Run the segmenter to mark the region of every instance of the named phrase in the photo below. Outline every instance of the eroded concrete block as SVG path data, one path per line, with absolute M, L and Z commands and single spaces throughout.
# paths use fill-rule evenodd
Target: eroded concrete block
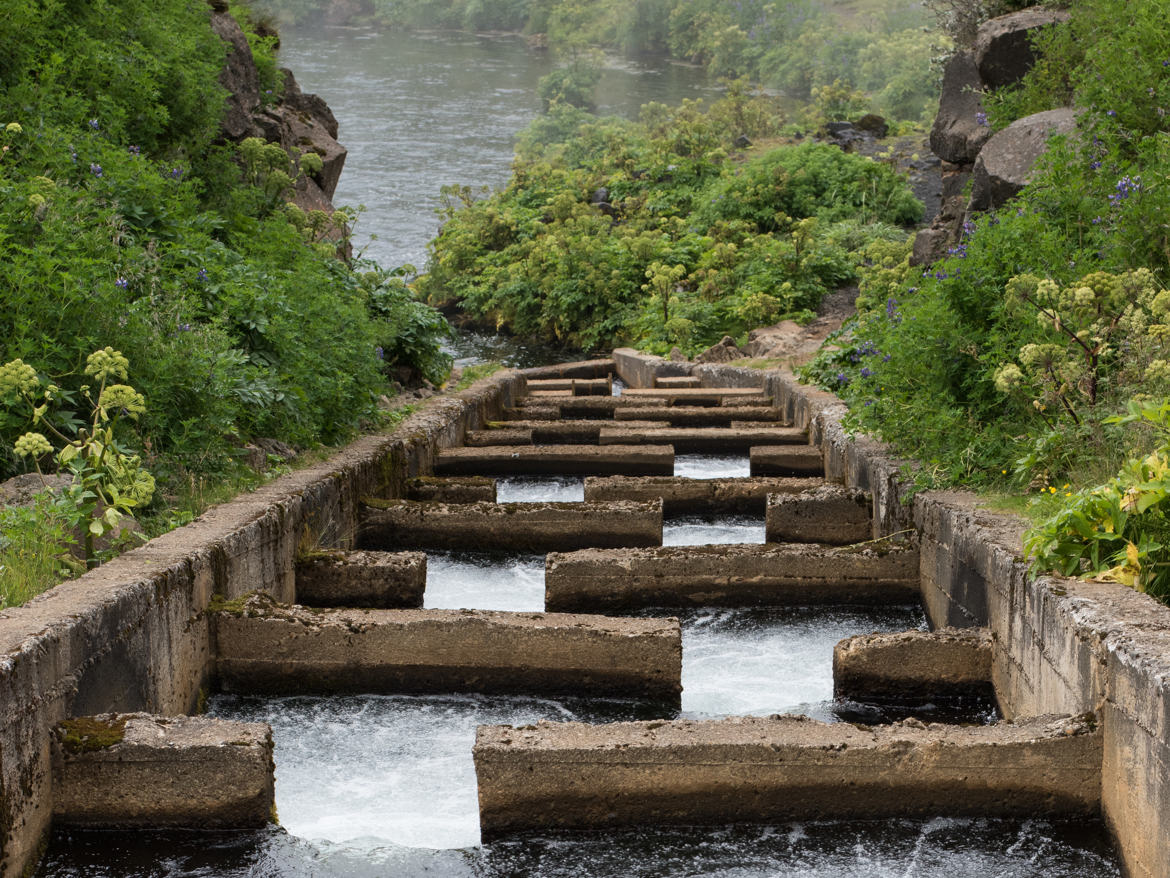
M 924 724 L 913 720 L 889 726 L 859 727 L 844 723 L 824 724 L 801 717 L 779 716 L 768 718 L 739 717 L 718 721 L 635 722 L 600 725 L 544 722 L 528 727 L 480 726 L 474 750 L 484 839 L 511 833 L 558 829 L 596 829 L 614 826 L 688 824 L 939 816 L 1094 815 L 1100 807 L 1101 737 L 1094 724 L 1079 719 L 1045 717 L 1021 723 L 966 727 Z
M 780 422 L 780 412 L 771 406 L 660 406 L 654 405 L 639 410 L 623 409 L 614 410 L 614 419 L 619 423 L 644 419 L 666 421 L 671 427 L 722 427 L 735 426 L 754 427 L 761 423 Z
M 95 828 L 144 828 L 241 829 L 261 827 L 272 821 L 274 810 L 274 768 L 272 731 L 266 723 L 249 723 L 205 717 L 161 717 L 144 714 L 112 714 L 68 720 L 57 726 L 53 754 L 53 820 L 56 825 Z
M 778 493 L 768 498 L 766 513 L 766 538 L 768 542 L 812 542 L 840 545 L 863 542 L 873 538 L 872 499 L 868 493 L 833 485 L 821 485 L 806 491 Z
M 278 605 L 260 594 L 240 605 L 215 615 L 218 679 L 226 691 L 270 693 L 394 692 L 461 692 L 599 695 L 636 698 L 678 705 L 681 688 L 681 634 L 677 618 L 627 619 L 580 615 L 459 610 L 352 610 L 318 611 Z
M 696 376 L 691 375 L 689 376 L 667 376 L 655 377 L 654 386 L 658 388 L 676 389 L 681 388 L 696 388 L 701 386 L 701 380 Z
M 611 423 L 610 419 L 604 420 L 566 420 L 560 421 L 522 420 L 497 422 L 488 425 L 493 429 L 499 428 L 507 430 L 517 429 L 531 431 L 532 443 L 540 445 L 598 444 L 602 427 Z M 637 429 L 651 429 L 669 426 L 669 422 L 662 420 L 631 420 L 622 424 Z
M 529 446 L 534 444 L 533 430 L 524 428 L 508 427 L 487 430 L 469 431 L 466 435 L 464 441 L 466 447 L 485 447 L 522 445 Z
M 570 553 L 550 553 L 546 560 L 546 606 L 549 610 L 601 612 L 624 611 L 653 607 L 732 606 L 770 606 L 868 604 L 886 605 L 912 603 L 918 599 L 918 552 L 899 543 L 877 543 L 864 547 L 829 547 L 801 544 L 687 546 L 616 550 L 589 549 Z
M 808 432 L 794 428 L 778 426 L 756 426 L 748 428 L 715 428 L 671 427 L 652 429 L 641 429 L 622 424 L 601 427 L 599 438 L 600 445 L 672 445 L 677 453 L 739 454 L 746 453 L 755 446 L 788 444 L 808 445 Z
M 407 608 L 422 606 L 426 582 L 427 558 L 423 552 L 340 551 L 318 551 L 298 561 L 296 567 L 296 602 L 307 606 L 330 607 Z
M 422 501 L 453 503 L 495 502 L 497 495 L 496 481 L 492 478 L 480 476 L 463 476 L 447 478 L 423 477 L 412 479 L 407 483 L 407 499 Z
M 506 421 L 556 421 L 560 419 L 561 415 L 559 406 L 544 403 L 505 408 L 502 413 L 502 419 Z
M 658 546 L 662 541 L 662 506 L 660 501 L 583 503 L 572 502 L 448 504 L 394 500 L 380 501 L 367 509 L 357 535 L 360 548 L 384 550 L 408 547 L 468 551 L 507 551 L 530 552 L 565 551 L 587 547 Z
M 765 510 L 767 496 L 774 493 L 799 492 L 823 485 L 821 478 L 758 477 L 752 478 L 698 479 L 670 476 L 646 477 L 587 477 L 584 482 L 585 500 L 593 502 L 626 500 L 642 502 L 662 499 L 664 515 L 721 513 L 763 515 Z
M 698 387 L 696 388 L 632 388 L 624 390 L 621 398 L 630 400 L 645 399 L 655 399 L 664 400 L 667 405 L 702 406 L 718 406 L 729 400 L 745 401 L 749 400 L 751 405 L 769 405 L 770 399 L 760 388 L 730 387 Z
M 819 448 L 812 446 L 756 446 L 749 450 L 750 470 L 751 476 L 824 476 L 824 454 Z
M 991 683 L 992 645 L 990 632 L 983 628 L 948 628 L 935 631 L 914 631 L 859 635 L 840 641 L 834 649 L 834 693 L 836 697 L 858 699 L 912 699 L 967 696 L 986 697 L 995 695 Z
M 530 381 L 534 380 L 558 378 L 604 378 L 615 373 L 615 361 L 611 358 L 548 365 L 521 370 L 523 375 Z
M 640 445 L 636 446 L 620 445 L 605 447 L 586 445 L 554 445 L 550 446 L 513 446 L 474 448 L 451 448 L 443 450 L 435 457 L 434 470 L 437 475 L 481 474 L 486 475 L 673 475 L 674 451 L 671 446 Z
M 613 380 L 607 376 L 598 378 L 561 378 L 528 380 L 527 386 L 530 393 L 545 391 L 566 391 L 575 396 L 608 396 L 613 394 Z

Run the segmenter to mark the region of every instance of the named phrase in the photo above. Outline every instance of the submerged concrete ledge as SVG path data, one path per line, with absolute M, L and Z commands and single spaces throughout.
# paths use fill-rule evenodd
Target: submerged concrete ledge
M 322 550 L 298 560 L 296 566 L 295 601 L 301 605 L 323 607 L 409 608 L 422 606 L 426 584 L 427 556 L 421 552 L 406 552 L 402 553 Z
M 1046 717 L 1016 724 L 963 727 L 906 722 L 890 726 L 858 727 L 846 723 L 824 724 L 796 716 L 702 721 L 616 723 L 605 725 L 543 723 L 528 727 L 480 726 L 474 750 L 483 837 L 557 829 L 598 829 L 617 826 L 712 824 L 798 820 L 952 816 L 1096 815 L 1100 806 L 1102 737 L 1092 721 Z
M 452 503 L 496 502 L 497 494 L 496 479 L 482 476 L 463 476 L 446 478 L 434 477 L 417 477 L 407 482 L 405 498 L 410 500 Z
M 475 692 L 525 694 L 563 694 L 626 697 L 677 705 L 681 689 L 681 634 L 678 619 L 620 619 L 599 616 L 459 610 L 353 610 L 319 611 L 278 605 L 262 595 L 215 615 L 218 681 L 226 691 L 282 694 L 352 692 L 385 693 Z
M 439 475 L 483 474 L 488 475 L 673 475 L 674 449 L 668 445 L 615 446 L 605 447 L 586 445 L 527 446 L 504 446 L 477 448 L 453 448 L 442 451 L 434 461 L 434 472 Z
M 843 640 L 836 645 L 833 660 L 834 694 L 837 698 L 870 699 L 927 699 L 937 697 L 992 696 L 992 644 L 989 630 L 980 628 L 962 629 L 949 628 L 932 631 L 916 631 L 859 635 Z
M 835 485 L 823 485 L 806 491 L 778 493 L 768 499 L 766 511 L 766 538 L 768 542 L 812 542 L 842 545 L 863 542 L 873 538 L 872 499 L 866 492 L 851 490 Z
M 161 717 L 144 714 L 111 714 L 67 720 L 57 727 L 53 759 L 53 820 L 56 825 L 107 829 L 124 828 L 247 829 L 261 827 L 272 821 L 275 814 L 273 740 L 268 724 L 230 721 L 201 716 Z
M 896 543 L 857 547 L 836 548 L 804 544 L 688 546 L 617 550 L 592 549 L 568 553 L 550 553 L 546 559 L 545 596 L 547 610 L 605 612 L 661 607 L 727 606 L 882 605 L 915 603 L 918 597 L 918 553 L 913 549 Z
M 793 446 L 759 446 L 751 448 L 749 452 L 750 472 L 752 476 L 819 476 L 825 474 L 823 452 L 815 446 Z
M 823 485 L 822 479 L 812 478 L 762 477 L 748 478 L 698 479 L 672 476 L 616 477 L 587 477 L 584 482 L 585 500 L 589 502 L 628 500 L 643 502 L 662 499 L 664 515 L 720 513 L 761 515 L 765 513 L 767 497 L 771 494 L 796 493 Z
M 567 551 L 587 547 L 637 547 L 662 545 L 662 505 L 660 501 L 580 503 L 575 502 L 442 504 L 399 500 L 382 502 L 367 511 L 358 533 L 358 543 L 363 548 L 384 550 L 407 547 L 469 551 L 506 551 L 529 552 Z
M 716 454 L 747 454 L 754 446 L 790 444 L 807 447 L 808 437 L 806 431 L 780 426 L 755 426 L 748 428 L 697 428 L 681 427 L 641 428 L 623 424 L 601 427 L 598 443 L 603 446 L 622 445 L 672 445 L 676 454 L 691 453 Z

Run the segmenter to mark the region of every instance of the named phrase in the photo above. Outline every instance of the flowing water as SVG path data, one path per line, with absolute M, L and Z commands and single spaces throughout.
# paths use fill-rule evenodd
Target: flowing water
M 477 724 L 560 720 L 608 721 L 649 717 L 649 707 L 599 700 L 446 696 L 378 696 L 247 698 L 220 695 L 209 706 L 219 716 L 271 722 L 275 736 L 280 829 L 224 834 L 58 832 L 38 875 L 48 878 L 276 878 L 416 876 L 627 878 L 631 876 L 720 876 L 730 878 L 1103 878 L 1120 874 L 1100 826 L 1012 820 L 855 821 L 721 829 L 641 830 L 535 838 L 480 846 L 471 745 Z M 323 95 L 340 120 L 340 139 L 351 150 L 335 201 L 368 206 L 359 228 L 359 245 L 385 265 L 425 263 L 426 243 L 438 229 L 439 186 L 452 183 L 498 186 L 508 177 L 514 133 L 538 114 L 535 84 L 551 64 L 516 37 L 388 33 L 359 28 L 284 32 L 281 63 L 294 69 L 303 88 Z M 833 722 L 842 708 L 832 702 L 832 645 L 849 634 L 917 627 L 925 623 L 918 607 L 881 609 L 698 610 L 681 613 L 684 652 L 682 716 L 695 717 L 796 712 Z M 429 553 L 426 606 L 539 611 L 543 606 L 544 556 Z M 599 92 L 602 108 L 630 116 L 647 100 L 673 102 L 710 93 L 701 71 L 674 65 L 614 65 L 606 73 Z M 666 545 L 764 541 L 762 518 L 668 520 L 663 532 Z M 467 335 L 454 348 L 465 362 L 487 357 L 522 366 L 551 359 L 550 352 L 493 336 Z M 499 501 L 582 500 L 581 479 L 501 479 Z M 746 457 L 679 456 L 675 474 L 696 478 L 748 475 Z

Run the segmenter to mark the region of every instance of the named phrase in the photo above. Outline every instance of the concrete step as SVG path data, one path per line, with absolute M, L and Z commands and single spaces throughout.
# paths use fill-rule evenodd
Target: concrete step
M 859 635 L 842 640 L 835 646 L 833 664 L 835 697 L 860 701 L 893 700 L 900 702 L 965 697 L 994 698 L 992 682 L 992 643 L 989 630 L 984 628 L 946 628 L 933 631 L 915 631 Z
M 617 445 L 673 445 L 676 454 L 696 453 L 717 454 L 747 454 L 754 446 L 790 444 L 806 446 L 808 442 L 807 432 L 796 428 L 776 426 L 757 426 L 737 429 L 692 427 L 638 428 L 617 424 L 601 428 L 599 441 L 602 446 Z
M 472 474 L 489 475 L 673 475 L 674 453 L 672 446 L 628 446 L 552 445 L 548 446 L 516 447 L 455 448 L 440 451 L 434 462 L 434 474 L 443 476 Z
M 573 420 L 557 421 L 535 420 L 518 420 L 489 422 L 487 431 L 479 431 L 484 434 L 497 430 L 531 430 L 532 443 L 539 445 L 560 444 L 598 444 L 601 428 L 614 422 L 606 420 Z M 633 428 L 648 429 L 670 426 L 667 421 L 644 420 L 635 420 L 623 423 Z M 485 447 L 492 443 L 488 441 L 490 437 L 483 436 L 480 440 L 478 447 Z
M 74 718 L 58 724 L 54 738 L 52 804 L 54 826 L 99 829 L 260 829 L 274 820 L 274 771 L 272 731 L 267 724 L 223 720 L 205 716 L 165 717 L 133 713 Z
M 749 449 L 750 471 L 751 476 L 786 476 L 790 477 L 809 476 L 824 476 L 823 452 L 814 446 L 758 446 Z
M 605 378 L 615 373 L 615 361 L 610 358 L 549 365 L 520 370 L 529 381 L 558 378 Z
M 534 444 L 532 429 L 508 426 L 494 429 L 468 431 L 463 439 L 466 447 L 488 447 L 517 445 L 530 446 Z
M 678 706 L 681 689 L 681 633 L 677 618 L 619 619 L 598 616 L 463 610 L 346 610 L 318 611 L 279 605 L 261 594 L 215 615 L 216 671 L 221 685 L 229 692 L 279 694 L 360 692 L 375 693 L 428 693 L 461 692 L 629 697 Z
M 311 553 L 295 563 L 295 591 L 297 603 L 317 607 L 409 608 L 422 607 L 427 575 L 427 557 L 423 552 L 384 552 L 324 550 Z
M 543 722 L 532 727 L 479 726 L 474 752 L 483 838 L 488 840 L 512 833 L 650 825 L 721 825 L 738 822 L 775 823 L 786 821 L 969 816 L 1097 815 L 1101 803 L 1102 734 L 1096 723 L 1065 717 L 1048 717 L 990 726 L 927 726 L 917 721 L 874 727 L 822 723 L 793 715 L 766 718 L 738 717 L 715 721 L 626 722 L 600 725 Z
M 641 547 L 662 545 L 662 502 L 548 503 L 502 503 L 448 504 L 393 500 L 373 502 L 364 508 L 356 542 L 363 549 L 423 548 L 468 551 L 501 551 L 532 552 L 565 551 L 588 547 Z
M 667 388 L 656 387 L 654 388 L 628 388 L 622 391 L 622 398 L 631 399 L 645 398 L 650 399 L 656 398 L 666 400 L 668 404 L 695 405 L 709 406 L 722 404 L 725 399 L 751 399 L 755 405 L 766 404 L 763 400 L 771 400 L 760 388 L 699 387 Z
M 547 404 L 529 404 L 522 407 L 505 408 L 502 412 L 501 419 L 505 421 L 535 421 L 548 422 L 561 420 L 560 406 Z
M 667 406 L 649 405 L 642 409 L 618 409 L 614 411 L 614 419 L 619 422 L 647 419 L 667 421 L 671 427 L 732 427 L 736 426 L 753 427 L 760 423 L 781 422 L 781 412 L 772 406 Z
M 450 478 L 422 477 L 410 479 L 406 486 L 406 499 L 452 503 L 495 502 L 497 494 L 495 479 L 481 476 L 463 476 Z
M 850 490 L 838 485 L 821 485 L 805 491 L 778 493 L 768 498 L 766 513 L 766 538 L 768 542 L 810 542 L 843 545 L 863 542 L 874 538 L 872 511 L 872 497 L 866 492 Z
M 696 388 L 701 386 L 701 380 L 695 376 L 660 376 L 655 378 L 654 387 L 659 388 L 675 389 L 684 388 Z
M 765 512 L 767 496 L 771 494 L 799 492 L 817 487 L 824 483 L 818 478 L 757 477 L 750 478 L 698 479 L 671 476 L 640 477 L 587 477 L 584 482 L 585 500 L 594 502 L 623 500 L 642 501 L 662 499 L 664 515 L 713 514 L 739 514 L 763 516 Z
M 861 548 L 792 544 L 685 546 L 614 550 L 589 549 L 567 553 L 551 553 L 546 557 L 545 606 L 552 611 L 623 612 L 655 607 L 859 605 L 898 605 L 919 601 L 918 551 L 902 544 L 883 542 Z
M 556 391 L 567 392 L 573 396 L 612 396 L 613 390 L 613 378 L 603 377 L 601 378 L 572 378 L 528 379 L 527 384 L 527 390 L 530 395 L 544 391 Z
M 590 418 L 613 419 L 615 411 L 631 408 L 642 408 L 648 405 L 666 406 L 666 400 L 659 398 L 631 397 L 621 396 L 574 397 L 565 395 L 555 397 L 541 396 L 524 398 L 517 401 L 515 408 L 520 411 L 539 410 L 555 408 L 557 413 L 556 419 L 567 418 L 577 419 Z

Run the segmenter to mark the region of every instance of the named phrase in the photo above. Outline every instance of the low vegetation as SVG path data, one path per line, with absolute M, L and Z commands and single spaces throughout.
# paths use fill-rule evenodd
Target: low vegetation
M 1078 135 L 1055 144 L 1029 187 L 1009 206 L 976 218 L 949 257 L 925 270 L 911 268 L 896 252 L 866 271 L 862 281 L 867 307 L 805 373 L 848 400 L 854 427 L 879 434 L 903 454 L 924 462 L 918 477 L 923 485 L 969 485 L 992 491 L 1022 491 L 1045 498 L 1032 507 L 1038 522 L 1027 542 L 1040 568 L 1106 574 L 1162 597 L 1170 596 L 1166 477 L 1169 446 L 1164 402 L 1170 392 L 1170 194 L 1163 184 L 1170 173 L 1170 137 L 1165 116 L 1170 103 L 1170 27 L 1158 3 L 1086 0 L 1071 6 L 1072 19 L 1038 39 L 1040 61 L 1020 86 L 988 97 L 990 124 L 1004 126 L 1019 115 L 1071 102 L 1081 109 Z

